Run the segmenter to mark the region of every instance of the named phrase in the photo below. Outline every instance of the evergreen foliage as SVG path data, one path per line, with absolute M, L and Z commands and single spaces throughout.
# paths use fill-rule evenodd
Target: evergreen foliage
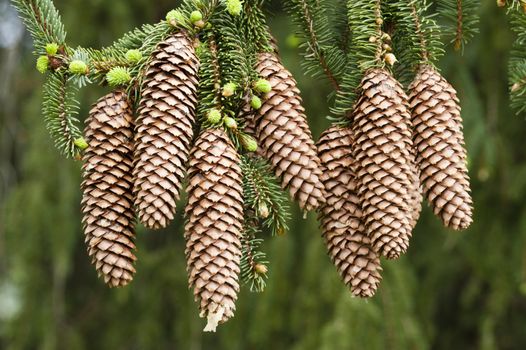
M 454 1 L 448 0 L 437 0 L 438 10 L 444 22 L 442 28 L 444 36 L 454 45 L 455 50 L 459 50 L 463 51 L 464 47 L 468 41 L 472 39 L 475 34 L 478 33 L 478 17 L 477 13 L 479 9 L 479 1 L 475 0 L 458 0 Z
M 44 85 L 43 94 L 44 105 L 43 112 L 47 128 L 55 142 L 55 146 L 65 155 L 70 156 L 75 156 L 79 150 L 77 148 L 74 141 L 81 137 L 80 131 L 77 125 L 78 123 L 77 115 L 79 106 L 77 100 L 76 94 L 77 86 L 63 73 L 61 74 L 49 74 Z

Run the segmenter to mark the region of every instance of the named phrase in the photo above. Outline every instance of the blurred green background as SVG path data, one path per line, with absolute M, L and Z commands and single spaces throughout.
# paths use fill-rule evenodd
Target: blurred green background
M 268 239 L 264 249 L 270 258 L 270 276 L 265 293 L 255 295 L 244 289 L 240 295 L 236 317 L 212 334 L 201 333 L 204 326 L 186 282 L 181 216 L 169 229 L 157 233 L 138 229 L 138 273 L 132 286 L 121 290 L 110 290 L 98 279 L 85 251 L 80 224 L 80 163 L 60 159 L 45 131 L 40 108 L 43 77 L 35 71 L 31 42 L 6 0 L 0 0 L 0 349 L 323 349 L 526 349 L 526 123 L 523 116 L 517 116 L 508 108 L 507 57 L 513 39 L 504 11 L 498 10 L 493 0 L 482 2 L 480 33 L 461 56 L 449 48 L 440 65 L 445 76 L 453 83 L 461 96 L 475 207 L 475 224 L 463 234 L 445 230 L 426 206 L 414 235 L 408 255 L 395 262 L 384 261 L 384 278 L 377 296 L 370 301 L 351 298 L 327 257 L 314 214 L 303 220 L 296 206 L 287 236 Z M 178 2 L 163 0 L 55 0 L 69 33 L 69 44 L 98 47 L 107 45 L 138 24 L 158 21 Z M 269 2 L 270 24 L 279 41 L 284 61 L 299 81 L 315 137 L 330 124 L 326 121 L 328 85 L 304 76 L 300 66 L 300 52 L 286 39 L 293 30 L 278 1 Z M 94 87 L 82 91 L 82 116 L 104 90 Z

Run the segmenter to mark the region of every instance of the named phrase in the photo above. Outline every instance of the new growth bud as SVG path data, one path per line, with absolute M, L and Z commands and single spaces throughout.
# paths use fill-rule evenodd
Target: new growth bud
M 56 55 L 58 51 L 59 47 L 59 45 L 55 43 L 48 43 L 46 46 L 46 53 L 51 56 Z
M 260 79 L 254 83 L 254 90 L 257 92 L 262 93 L 266 93 L 270 92 L 272 88 L 270 83 L 268 80 L 262 79 Z
M 256 140 L 252 137 L 248 135 L 244 134 L 243 133 L 240 137 L 241 144 L 242 144 L 245 149 L 249 152 L 253 152 L 257 151 L 258 145 Z
M 256 264 L 254 268 L 257 274 L 258 273 L 260 275 L 264 275 L 268 273 L 268 267 L 266 265 L 259 263 L 257 264 Z
M 180 24 L 182 24 L 186 22 L 186 18 L 185 17 L 180 11 L 176 10 L 172 10 L 167 13 L 166 17 L 166 21 L 171 25 L 175 27 L 176 26 Z
M 123 67 L 117 67 L 113 68 L 107 73 L 106 78 L 107 81 L 110 86 L 117 86 L 124 85 L 128 84 L 131 80 L 132 78 L 130 73 L 128 69 Z
M 89 146 L 86 140 L 82 137 L 78 138 L 79 139 L 74 140 L 74 145 L 80 149 L 83 150 L 87 149 Z
M 384 61 L 391 66 L 393 66 L 397 61 L 397 59 L 395 55 L 391 53 L 389 53 L 384 56 Z
M 224 122 L 227 128 L 232 129 L 237 129 L 237 123 L 235 119 L 230 117 L 225 117 L 224 120 Z
M 202 21 L 203 17 L 202 13 L 200 11 L 196 10 L 190 14 L 190 19 L 191 23 L 195 24 L 197 22 Z
M 43 74 L 47 72 L 49 65 L 49 60 L 48 56 L 41 56 L 37 59 L 36 66 L 37 70 L 41 73 Z
M 266 203 L 261 203 L 261 204 L 258 209 L 258 214 L 261 219 L 265 219 L 269 217 L 270 214 L 268 206 L 267 207 Z
M 125 55 L 126 60 L 130 63 L 133 64 L 137 64 L 142 58 L 142 54 L 140 50 L 132 49 L 134 50 L 128 50 Z
M 222 91 L 222 96 L 226 97 L 230 97 L 234 95 L 236 91 L 237 87 L 237 85 L 236 84 L 231 82 L 224 85 Z
M 222 116 L 220 111 L 216 109 L 212 109 L 208 112 L 207 117 L 207 119 L 210 124 L 218 124 L 221 120 Z
M 87 74 L 88 72 L 88 67 L 86 63 L 80 60 L 73 60 L 69 65 L 69 72 L 73 74 L 82 75 Z
M 257 96 L 254 95 L 251 100 L 251 107 L 256 110 L 258 110 L 262 107 L 262 103 L 261 99 Z
M 239 0 L 227 0 L 226 4 L 227 10 L 231 15 L 235 16 L 239 16 L 242 10 L 242 2 Z

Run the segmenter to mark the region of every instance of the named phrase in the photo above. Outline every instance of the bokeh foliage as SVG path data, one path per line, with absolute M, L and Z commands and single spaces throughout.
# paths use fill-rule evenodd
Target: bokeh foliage
M 389 349 L 526 349 L 526 151 L 523 146 L 526 124 L 523 116 L 516 116 L 509 107 L 507 62 L 513 38 L 505 12 L 497 9 L 493 0 L 481 4 L 480 33 L 465 47 L 463 57 L 449 49 L 440 63 L 443 72 L 458 90 L 461 97 L 475 204 L 475 223 L 467 232 L 457 233 L 444 230 L 427 208 L 416 229 L 408 255 L 397 262 L 384 262 L 384 279 L 377 296 L 369 301 L 353 299 L 340 281 L 325 252 L 313 213 L 304 221 L 296 207 L 288 235 L 269 239 L 263 249 L 268 255 L 270 272 L 266 292 L 254 295 L 245 288 L 240 298 L 236 317 L 213 334 L 205 334 L 186 281 L 181 215 L 168 230 L 158 232 L 138 231 L 138 275 L 131 286 L 122 290 L 109 290 L 98 280 L 85 252 L 80 225 L 80 164 L 63 159 L 56 153 L 43 125 L 40 108 L 42 77 L 33 69 L 34 63 L 28 36 L 0 50 L 0 248 L 0 349 Z M 174 1 L 122 0 L 56 0 L 72 44 L 98 47 L 107 45 L 131 28 L 146 22 L 155 22 L 176 5 Z M 298 50 L 289 34 L 295 30 L 277 0 L 270 3 L 271 27 L 278 38 L 285 63 L 299 80 L 313 131 L 316 137 L 327 125 L 329 85 L 304 76 Z M 86 114 L 88 105 L 104 92 L 102 88 L 90 88 L 82 96 L 81 116 Z

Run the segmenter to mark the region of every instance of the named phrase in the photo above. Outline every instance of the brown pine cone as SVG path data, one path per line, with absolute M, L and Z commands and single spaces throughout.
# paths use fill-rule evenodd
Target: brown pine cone
M 361 297 L 373 297 L 381 280 L 381 269 L 379 255 L 371 248 L 362 220 L 361 204 L 356 192 L 357 186 L 355 175 L 352 170 L 352 139 L 350 129 L 334 126 L 324 132 L 318 142 L 318 149 L 323 171 L 322 179 L 326 190 L 326 203 L 322 205 L 320 218 L 325 242 L 331 259 L 345 284 L 349 287 L 353 295 Z
M 146 73 L 137 122 L 136 135 L 135 164 L 133 172 L 135 201 L 140 221 L 147 227 L 153 229 L 165 228 L 173 219 L 176 209 L 176 203 L 180 196 L 181 183 L 184 178 L 190 145 L 193 138 L 193 126 L 195 120 L 198 62 L 191 39 L 184 32 L 173 35 L 158 45 Z
M 89 255 L 99 274 L 110 287 L 123 287 L 132 281 L 135 272 L 134 263 L 136 259 L 134 254 L 135 222 L 132 191 L 132 179 L 131 175 L 133 150 L 133 118 L 126 93 L 122 91 L 115 91 L 101 98 L 93 107 L 86 122 L 85 136 L 89 146 L 84 153 L 83 178 L 82 188 L 83 192 L 82 207 L 84 232 Z
M 431 205 L 435 214 L 440 217 L 445 226 L 457 230 L 466 229 L 472 222 L 472 199 L 470 193 L 470 185 L 466 161 L 467 153 L 465 149 L 462 122 L 459 103 L 455 89 L 430 65 L 423 65 L 409 88 L 413 125 L 413 138 L 417 153 L 417 162 L 421 171 L 421 179 L 427 198 Z
M 320 162 L 316 152 L 316 148 L 307 122 L 299 91 L 291 74 L 281 63 L 275 53 L 261 53 L 258 58 L 257 70 L 261 77 L 269 81 L 272 87 L 272 91 L 264 96 L 262 107 L 256 115 L 254 123 L 257 139 L 261 148 L 261 153 L 271 164 L 277 177 L 281 179 L 283 188 L 289 188 L 291 197 L 299 202 L 301 208 L 306 211 L 317 209 L 324 202 L 324 191 L 321 179 Z
M 185 229 L 187 266 L 190 286 L 194 287 L 194 296 L 200 307 L 200 316 L 209 319 L 205 331 L 214 331 L 218 323 L 222 323 L 234 316 L 235 306 L 239 289 L 238 277 L 240 273 L 241 241 L 243 219 L 243 207 L 242 178 L 239 155 L 223 129 L 207 129 L 200 135 L 191 153 L 190 160 L 188 194 L 189 199 L 186 208 L 187 223 Z
M 409 123 L 410 119 L 407 98 L 400 84 L 384 69 L 370 69 L 361 82 L 361 95 L 354 110 L 352 131 L 355 142 L 353 152 L 358 183 L 358 194 L 361 200 L 368 235 L 376 252 L 389 259 L 395 259 L 407 250 L 412 228 L 413 213 L 411 195 L 415 188 L 414 181 L 411 132 Z

